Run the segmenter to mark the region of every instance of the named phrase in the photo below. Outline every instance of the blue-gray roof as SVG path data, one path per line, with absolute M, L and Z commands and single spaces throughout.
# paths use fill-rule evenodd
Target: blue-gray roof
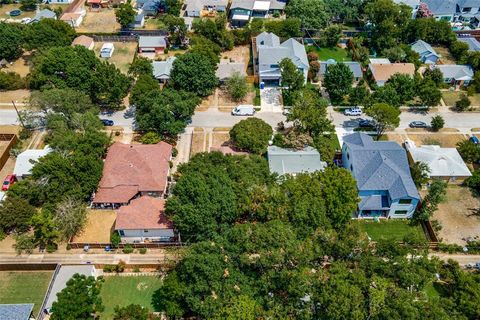
M 422 2 L 426 4 L 434 16 L 435 15 L 451 15 L 455 14 L 457 1 L 455 0 L 423 0 Z
M 473 69 L 470 66 L 466 65 L 438 65 L 434 67 L 437 68 L 442 72 L 444 79 L 454 79 L 458 81 L 469 81 L 473 79 L 474 73 Z
M 152 63 L 153 69 L 152 71 L 155 78 L 160 80 L 169 80 L 170 76 L 170 73 L 173 66 L 173 62 L 175 61 L 176 57 L 170 57 L 163 61 L 153 61 Z
M 311 173 L 317 171 L 322 171 L 327 165 L 326 163 L 321 161 L 319 152 L 315 149 L 311 147 L 307 147 L 302 150 L 298 150 L 286 149 L 275 146 L 268 146 L 268 159 L 270 171 L 279 175 L 300 173 Z
M 406 152 L 400 145 L 392 141 L 373 141 L 372 137 L 364 133 L 354 133 L 343 138 L 344 144 L 346 144 L 349 150 L 349 156 L 352 166 L 352 173 L 357 181 L 357 186 L 360 191 L 387 191 L 392 199 L 398 199 L 408 197 L 420 199 L 419 194 L 411 176 L 408 162 Z
M 432 55 L 437 57 L 441 57 L 437 53 L 431 46 L 431 45 L 426 42 L 422 40 L 417 40 L 417 41 L 411 44 L 411 49 L 416 52 L 421 56 Z
M 390 208 L 388 197 L 383 195 L 371 195 L 369 196 L 360 196 L 359 210 L 386 210 Z
M 29 320 L 33 310 L 34 304 L 0 304 L 0 320 Z
M 348 67 L 353 74 L 354 78 L 359 78 L 363 76 L 361 65 L 357 62 L 351 61 L 347 61 L 349 62 L 341 62 L 344 64 Z M 326 72 L 327 66 L 330 65 L 337 64 L 336 60 L 331 59 L 326 61 L 321 61 L 320 64 L 319 75 L 324 75 Z
M 480 51 L 480 42 L 473 37 L 459 37 L 461 38 L 457 38 L 457 40 L 465 43 L 469 46 L 469 50 L 472 51 Z
M 31 21 L 32 22 L 37 22 L 43 19 L 49 18 L 50 19 L 56 19 L 56 13 L 48 9 L 43 9 L 39 11 L 38 11 L 34 17 Z

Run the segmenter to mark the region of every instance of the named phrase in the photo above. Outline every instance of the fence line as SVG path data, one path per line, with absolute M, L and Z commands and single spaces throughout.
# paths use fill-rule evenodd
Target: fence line
M 57 264 L 57 265 L 53 274 L 50 280 L 50 282 L 46 293 L 44 296 L 44 298 L 38 314 L 37 317 L 38 320 L 43 320 L 45 316 L 45 314 L 43 311 L 46 305 L 47 300 L 51 292 L 53 285 L 55 279 L 60 269 L 61 265 L 62 264 Z

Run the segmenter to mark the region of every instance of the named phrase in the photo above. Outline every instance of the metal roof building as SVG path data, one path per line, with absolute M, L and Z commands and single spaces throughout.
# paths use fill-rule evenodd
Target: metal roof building
M 268 160 L 270 172 L 282 175 L 289 174 L 294 175 L 298 173 L 311 173 L 317 171 L 323 171 L 327 164 L 327 163 L 321 161 L 320 154 L 317 150 L 309 146 L 301 150 L 286 149 L 275 146 L 268 146 Z

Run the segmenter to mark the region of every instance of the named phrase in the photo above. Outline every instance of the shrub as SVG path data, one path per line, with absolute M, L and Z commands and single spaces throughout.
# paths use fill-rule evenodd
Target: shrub
M 126 263 L 124 261 L 120 260 L 117 265 L 114 266 L 114 270 L 116 273 L 120 273 L 124 272 Z
M 232 100 L 236 102 L 241 101 L 244 99 L 248 92 L 248 86 L 245 77 L 236 72 L 227 80 L 226 84 L 226 88 L 228 93 Z
M 432 118 L 431 123 L 432 130 L 437 131 L 444 127 L 445 122 L 442 116 L 441 115 L 437 115 Z
M 455 106 L 456 111 L 461 112 L 466 111 L 469 107 L 471 104 L 471 102 L 467 95 L 463 94 L 462 94 L 460 98 L 460 100 L 456 101 Z
M 140 254 L 146 254 L 147 250 L 146 248 L 140 248 L 139 251 Z
M 125 244 L 125 246 L 122 251 L 124 252 L 122 253 L 128 254 L 132 253 L 134 250 L 132 246 L 127 244 L 126 246 Z
M 161 138 L 160 137 L 157 133 L 153 132 L 149 132 L 145 134 L 140 139 L 143 144 L 155 144 L 159 142 L 160 142 Z
M 58 246 L 56 244 L 52 243 L 48 244 L 46 246 L 46 250 L 48 253 L 52 253 L 55 252 L 58 248 Z
M 141 271 L 139 267 L 135 266 L 137 267 L 134 267 L 132 271 L 136 273 L 140 272 Z
M 272 127 L 262 120 L 257 118 L 249 118 L 238 123 L 230 130 L 230 136 L 233 143 L 238 149 L 249 151 L 258 154 L 262 154 L 266 152 L 268 144 L 273 132 Z
M 174 148 L 172 148 L 172 157 L 176 157 L 178 154 L 178 149 Z
M 0 90 L 15 90 L 25 88 L 25 82 L 21 77 L 20 75 L 14 72 L 6 72 L 0 71 Z
M 103 270 L 103 272 L 107 273 L 111 273 L 115 271 L 116 266 L 114 265 L 104 265 Z
M 66 249 L 67 250 L 71 250 L 72 248 L 70 244 L 67 244 Z
M 118 247 L 119 243 L 120 245 L 121 239 L 121 238 L 119 234 L 116 231 L 112 233 L 110 240 L 112 246 L 114 247 Z

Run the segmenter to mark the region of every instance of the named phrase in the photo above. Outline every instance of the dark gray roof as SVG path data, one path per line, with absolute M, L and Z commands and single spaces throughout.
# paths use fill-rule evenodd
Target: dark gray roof
M 139 47 L 166 47 L 166 41 L 165 37 L 161 36 L 140 36 L 138 41 L 139 45 Z
M 362 191 L 387 191 L 392 199 L 399 199 L 408 196 L 414 198 L 421 199 L 411 176 L 408 162 L 406 152 L 400 145 L 392 141 L 373 141 L 373 138 L 364 133 L 354 133 L 343 138 L 344 143 L 349 147 L 349 155 L 353 168 L 352 172 L 357 182 L 358 189 Z
M 56 15 L 55 12 L 52 11 L 47 9 L 43 9 L 39 11 L 38 11 L 34 17 L 31 21 L 32 22 L 37 22 L 45 18 L 56 19 Z
M 362 72 L 361 65 L 357 62 L 352 61 L 350 62 L 341 62 L 344 64 L 348 67 L 353 74 L 354 78 L 358 78 L 362 77 L 363 73 Z M 321 61 L 320 64 L 319 75 L 323 75 L 327 72 L 326 71 L 328 65 L 337 64 L 336 60 L 330 59 L 326 61 Z
M 457 1 L 455 0 L 422 0 L 423 3 L 425 3 L 434 15 L 453 15 L 456 11 L 456 7 Z
M 315 149 L 311 147 L 307 147 L 302 150 L 298 150 L 286 149 L 275 146 L 268 146 L 268 159 L 270 171 L 279 175 L 300 173 L 311 173 L 317 171 L 322 171 L 327 165 L 326 163 L 321 161 L 319 152 Z
M 368 196 L 360 196 L 359 210 L 382 210 L 389 209 L 390 205 L 389 207 L 388 199 L 386 196 L 378 195 L 372 195 Z
M 480 42 L 473 37 L 460 37 L 456 40 L 467 43 L 468 46 L 470 51 L 480 51 Z
M 469 81 L 473 79 L 474 73 L 473 69 L 468 65 L 438 65 L 434 67 L 438 69 L 442 72 L 444 79 L 452 79 L 452 78 L 458 81 Z
M 26 320 L 30 319 L 34 305 L 35 304 L 0 304 L 0 320 Z
M 416 52 L 420 55 L 430 54 L 436 56 L 436 57 L 440 57 L 440 56 L 431 46 L 431 45 L 426 42 L 422 40 L 417 40 L 417 41 L 411 44 L 411 49 Z

